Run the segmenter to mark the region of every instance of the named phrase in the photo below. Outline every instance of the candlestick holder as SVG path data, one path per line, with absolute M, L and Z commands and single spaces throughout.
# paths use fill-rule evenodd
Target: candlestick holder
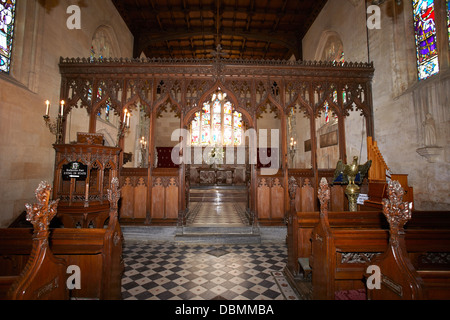
M 119 147 L 120 141 L 126 134 L 129 130 L 130 127 L 129 126 L 126 122 L 121 122 L 119 126 L 118 131 L 116 147 Z
M 293 167 L 294 165 L 294 160 L 297 150 L 297 143 L 292 137 L 291 139 L 289 153 L 291 159 L 291 163 Z
M 63 117 L 60 115 L 58 115 L 57 119 L 53 121 L 51 120 L 49 115 L 44 115 L 44 121 L 47 127 L 52 134 L 56 136 L 56 144 L 62 144 L 62 127 Z
M 141 161 L 140 166 L 141 168 L 145 168 L 146 166 L 146 162 L 147 146 L 147 142 L 144 136 L 140 139 L 140 145 L 141 157 Z

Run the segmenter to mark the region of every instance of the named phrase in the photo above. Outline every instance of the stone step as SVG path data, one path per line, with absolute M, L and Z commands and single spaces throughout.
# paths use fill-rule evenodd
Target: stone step
M 200 202 L 241 202 L 245 203 L 247 202 L 247 198 L 245 197 L 204 197 L 200 196 L 194 197 L 192 196 L 189 198 L 191 203 Z
M 163 227 L 149 226 L 121 226 L 125 242 L 170 242 L 200 244 L 258 244 L 262 242 L 284 242 L 286 237 L 286 227 L 264 227 L 258 228 L 251 233 L 246 233 L 249 227 L 236 228 L 232 233 L 223 233 L 235 228 L 221 228 L 225 230 L 217 230 L 217 228 L 206 230 L 199 230 L 195 227 L 192 229 L 187 229 L 187 234 L 183 234 L 183 228 L 162 226 Z M 217 231 L 217 234 L 205 233 L 198 233 L 202 231 Z
M 235 227 L 217 227 L 213 226 L 209 227 L 203 227 L 187 226 L 182 229 L 183 234 L 196 235 L 230 235 L 255 234 L 259 234 L 259 229 L 251 226 Z
M 176 235 L 175 241 L 179 243 L 209 244 L 257 244 L 261 243 L 261 237 L 258 229 L 251 226 L 237 227 L 200 227 L 188 226 L 182 228 L 182 233 Z
M 258 234 L 182 234 L 175 236 L 175 242 L 179 243 L 200 244 L 261 244 L 261 236 Z

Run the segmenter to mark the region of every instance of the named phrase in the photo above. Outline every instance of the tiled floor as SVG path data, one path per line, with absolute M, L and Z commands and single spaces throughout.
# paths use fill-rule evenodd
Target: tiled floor
M 147 242 L 126 243 L 123 254 L 126 269 L 122 282 L 122 291 L 123 299 L 130 300 L 296 300 L 297 296 L 287 282 L 282 273 L 287 259 L 287 250 L 284 242 L 264 244 L 217 245 L 179 244 L 172 242 L 163 243 Z M 224 227 L 228 228 L 248 226 L 248 222 L 245 216 L 245 203 L 233 201 L 201 201 L 192 203 L 187 225 L 191 227 Z
M 284 244 L 236 245 L 223 246 L 217 245 L 212 246 L 198 245 L 179 245 L 172 243 L 136 243 L 125 245 L 124 252 L 125 272 L 122 282 L 122 294 L 124 300 L 296 300 L 297 296 L 285 280 L 281 272 L 285 266 L 286 256 L 286 248 Z
M 196 203 L 191 203 L 191 212 L 190 212 L 187 224 L 193 227 L 201 226 L 206 227 L 212 226 L 217 227 L 240 227 L 248 225 L 248 221 L 245 216 L 244 212 L 245 210 L 245 203 L 231 202 L 216 203 L 212 202 L 200 202 Z

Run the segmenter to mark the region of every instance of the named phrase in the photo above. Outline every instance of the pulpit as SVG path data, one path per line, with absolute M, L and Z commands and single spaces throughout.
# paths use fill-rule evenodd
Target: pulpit
M 62 223 L 66 228 L 101 228 L 109 217 L 109 202 L 107 196 L 107 191 L 110 187 L 112 179 L 118 176 L 118 168 L 120 148 L 110 147 L 103 146 L 103 136 L 98 134 L 78 134 L 77 144 L 58 144 L 54 145 L 56 153 L 54 184 L 54 190 L 53 199 L 60 199 L 58 210 L 58 217 Z

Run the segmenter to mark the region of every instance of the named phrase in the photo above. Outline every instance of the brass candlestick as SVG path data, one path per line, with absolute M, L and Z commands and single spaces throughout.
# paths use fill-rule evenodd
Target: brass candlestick
M 64 116 L 63 118 L 64 112 L 64 108 L 65 102 L 61 100 L 61 110 L 57 117 L 56 121 L 52 121 L 49 115 L 50 105 L 50 103 L 47 99 L 46 104 L 46 114 L 43 116 L 45 124 L 51 133 L 56 136 L 56 144 L 62 144 L 63 135 L 62 133 Z

